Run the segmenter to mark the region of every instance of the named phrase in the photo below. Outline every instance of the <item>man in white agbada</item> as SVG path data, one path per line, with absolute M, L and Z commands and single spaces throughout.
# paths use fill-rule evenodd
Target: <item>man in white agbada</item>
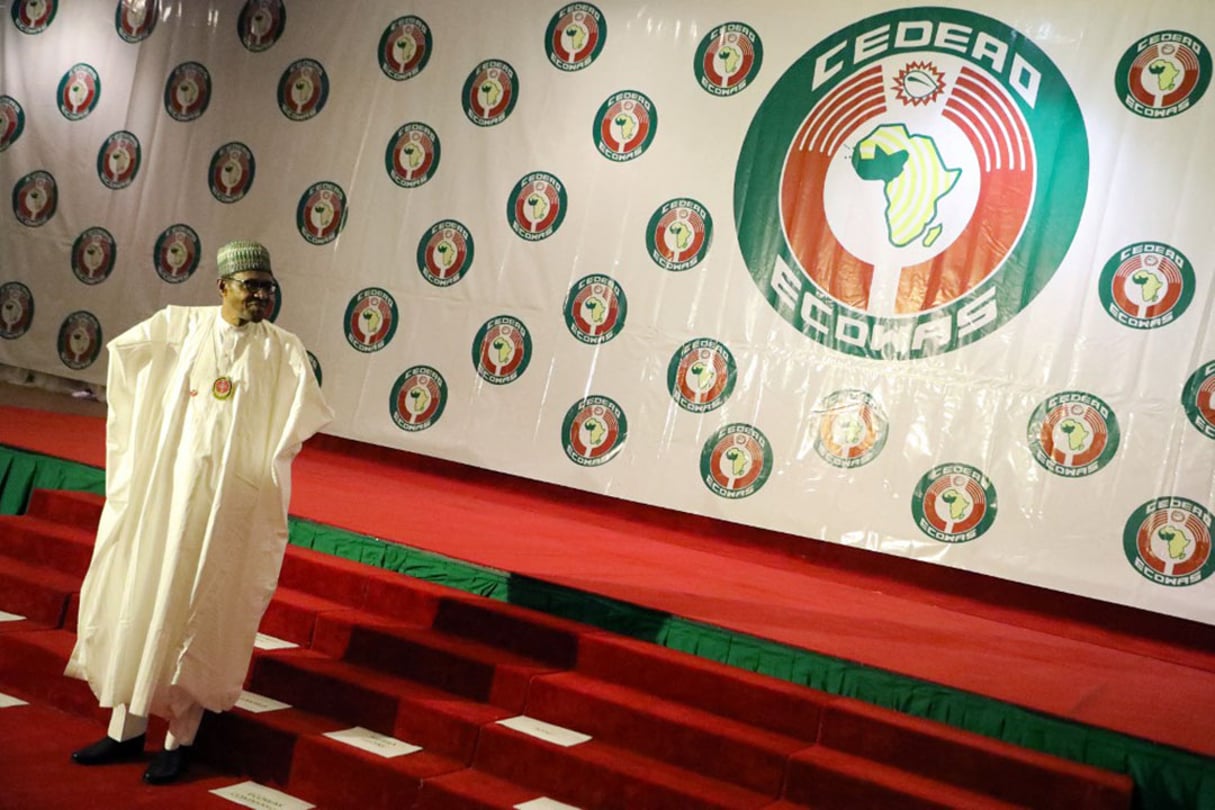
M 332 419 L 300 339 L 267 321 L 275 285 L 267 249 L 254 242 L 233 242 L 218 250 L 220 307 L 168 307 L 109 342 L 106 499 L 90 568 L 82 586 L 76 644 L 66 674 L 88 681 L 102 706 L 114 708 L 106 737 L 72 755 L 79 764 L 93 765 L 141 758 L 149 713 L 169 719 L 164 749 L 150 763 L 143 779 L 158 785 L 180 777 L 204 710 L 224 711 L 236 703 L 251 656 L 257 627 L 274 590 L 286 544 L 291 463 L 303 442 Z

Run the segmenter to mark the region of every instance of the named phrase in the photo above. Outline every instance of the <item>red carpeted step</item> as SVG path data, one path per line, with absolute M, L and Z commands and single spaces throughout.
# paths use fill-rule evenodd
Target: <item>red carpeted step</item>
M 57 627 L 62 626 L 71 595 L 79 589 L 81 578 L 43 567 L 36 566 L 10 558 L 0 559 L 0 610 L 26 617 L 34 621 Z
M 260 632 L 307 647 L 312 645 L 318 615 L 332 612 L 345 611 L 346 607 L 334 601 L 280 585 L 276 590 L 259 625 Z
M 94 534 L 104 505 L 104 496 L 85 492 L 66 490 L 35 489 L 31 494 L 25 511 L 26 515 L 38 517 L 64 524 L 78 526 Z
M 778 734 L 686 704 L 664 700 L 652 694 L 590 678 L 575 672 L 535 678 L 528 693 L 526 715 L 560 726 L 577 729 L 607 743 L 765 793 L 774 799 L 780 795 L 787 760 L 790 755 L 814 744 L 816 727 L 804 728 L 802 738 Z
M 824 710 L 820 745 L 842 752 L 863 757 L 1012 802 L 1049 810 L 1125 810 L 1131 803 L 1132 781 L 1127 775 L 1117 774 L 1015 746 L 928 720 L 917 718 L 850 699 L 841 699 Z
M 816 747 L 799 753 L 790 760 L 785 799 L 816 808 L 897 808 L 901 810 L 1011 810 L 1027 806 L 1005 802 L 988 795 L 934 780 L 878 763 L 872 760 L 821 747 Z
M 314 648 L 323 654 L 452 692 L 478 702 L 490 703 L 517 712 L 522 711 L 530 679 L 537 674 L 552 672 L 556 667 L 479 641 L 384 619 L 375 619 L 360 611 L 341 614 L 327 614 L 318 618 Z M 526 636 L 535 626 L 519 622 L 516 628 L 520 636 Z M 511 646 L 531 648 L 532 643 L 523 638 Z M 547 636 L 547 629 L 542 627 L 537 633 L 542 638 Z
M 52 629 L 0 634 L 0 685 L 17 691 L 24 699 L 37 701 L 69 713 L 102 721 L 108 720 L 109 710 L 100 709 L 89 687 L 85 682 L 64 676 L 63 672 L 75 642 L 75 635 L 67 631 Z
M 667 764 L 597 740 L 565 748 L 496 724 L 483 727 L 474 765 L 477 769 L 534 789 L 552 798 L 583 808 L 645 808 L 649 810 L 698 810 L 702 808 L 759 808 L 775 800 L 771 795 L 746 789 L 725 781 Z
M 0 558 L 13 559 L 27 564 L 51 569 L 74 576 L 79 581 L 88 570 L 93 551 L 94 534 L 77 526 L 31 516 L 0 516 Z
M 429 624 L 437 611 L 439 600 L 452 590 L 397 573 L 296 546 L 289 546 L 280 572 L 279 585 L 327 599 L 345 606 L 421 624 Z
M 268 653 L 255 658 L 249 681 L 249 690 L 277 699 L 313 713 L 403 739 L 445 755 L 471 762 L 480 727 L 512 714 L 507 710 L 467 700 L 454 693 L 382 673 L 372 668 L 336 661 L 308 652 L 299 652 L 294 655 Z
M 235 707 L 227 712 L 206 714 L 194 744 L 198 755 L 216 767 L 243 774 L 262 784 L 285 786 L 289 783 L 296 741 L 301 737 L 338 730 L 347 726 L 331 719 L 317 716 L 295 708 L 255 713 Z
M 587 626 L 525 608 L 485 598 L 450 591 L 450 597 L 443 599 L 433 623 L 434 629 L 476 640 L 563 669 L 572 667 L 576 658 L 581 637 L 589 630 Z
M 466 769 L 424 780 L 415 810 L 511 810 L 519 804 L 541 798 L 547 798 L 537 791 L 474 769 Z
M 811 741 L 824 707 L 836 700 L 834 696 L 803 686 L 711 661 L 654 644 L 604 633 L 586 635 L 580 643 L 577 671 L 586 676 L 616 683 L 776 732 Z

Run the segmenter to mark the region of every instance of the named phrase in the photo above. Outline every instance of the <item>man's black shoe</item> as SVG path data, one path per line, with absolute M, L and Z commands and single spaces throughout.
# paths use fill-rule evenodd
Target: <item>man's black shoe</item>
M 169 784 L 179 779 L 187 769 L 189 758 L 189 747 L 181 746 L 173 750 L 164 750 L 156 754 L 143 776 L 144 781 L 150 784 L 157 785 Z
M 78 764 L 85 765 L 102 765 L 130 761 L 139 758 L 143 752 L 145 735 L 140 735 L 128 740 L 120 742 L 108 736 L 86 747 L 72 753 L 72 760 Z

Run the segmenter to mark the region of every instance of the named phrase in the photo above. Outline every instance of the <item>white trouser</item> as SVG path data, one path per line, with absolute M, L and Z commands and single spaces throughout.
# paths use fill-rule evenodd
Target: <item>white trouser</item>
M 164 746 L 165 750 L 173 750 L 182 745 L 192 745 L 205 709 L 199 704 L 192 704 L 188 710 L 171 718 Z M 113 709 L 107 734 L 111 738 L 120 742 L 128 740 L 145 733 L 148 725 L 148 718 L 129 713 L 124 703 Z

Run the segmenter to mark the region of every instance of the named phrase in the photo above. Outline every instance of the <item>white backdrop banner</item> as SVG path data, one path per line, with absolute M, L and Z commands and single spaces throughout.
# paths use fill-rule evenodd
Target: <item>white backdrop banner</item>
M 1215 3 L 1073 0 L 988 0 L 915 7 L 891 0 L 833 3 L 601 0 L 594 3 L 267 0 L 23 0 L 1 3 L 0 176 L 10 207 L 0 218 L 0 362 L 92 382 L 104 381 L 104 342 L 167 303 L 216 303 L 214 250 L 233 238 L 267 243 L 280 281 L 274 317 L 305 340 L 338 418 L 333 433 L 598 493 L 937 563 L 1215 624 L 1215 323 L 1211 77 Z

